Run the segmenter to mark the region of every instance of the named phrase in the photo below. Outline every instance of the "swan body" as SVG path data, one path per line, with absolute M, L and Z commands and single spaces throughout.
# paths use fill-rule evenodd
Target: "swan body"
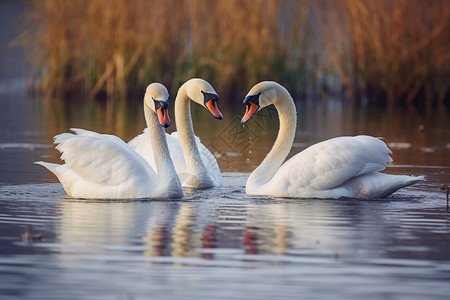
M 167 113 L 168 101 L 168 93 L 166 88 L 160 84 L 154 83 L 148 86 L 144 99 L 144 111 L 148 129 L 147 133 L 153 142 L 153 151 L 159 155 L 156 164 L 157 174 L 144 158 L 117 136 L 103 134 L 81 129 L 71 129 L 74 133 L 63 133 L 55 136 L 54 141 L 57 149 L 62 153 L 61 158 L 66 164 L 57 164 L 45 162 L 36 162 L 55 174 L 65 190 L 70 197 L 93 199 L 118 199 L 141 198 L 162 199 L 183 197 L 183 190 L 169 154 L 163 127 L 167 127 L 171 123 Z
M 169 150 L 177 173 L 184 187 L 195 189 L 204 188 L 218 187 L 222 186 L 222 175 L 216 159 L 207 148 L 203 145 L 198 137 L 194 135 L 190 111 L 190 99 L 208 109 L 214 117 L 221 120 L 222 116 L 217 107 L 218 96 L 211 85 L 207 82 L 199 78 L 195 78 L 188 81 L 181 86 L 177 94 L 175 102 L 175 119 L 178 131 L 171 134 L 166 134 Z M 131 140 L 128 144 L 146 159 L 151 166 L 155 167 L 155 157 L 151 147 L 151 141 L 146 128 L 143 133 Z
M 171 157 L 173 161 L 177 173 L 184 187 L 195 188 L 218 187 L 222 186 L 222 176 L 217 161 L 213 155 L 201 142 L 197 136 L 194 137 L 196 145 L 200 154 L 201 160 L 204 165 L 209 177 L 212 179 L 212 184 L 208 179 L 204 181 L 208 182 L 208 184 L 201 184 L 201 181 L 197 180 L 194 182 L 187 180 L 191 177 L 191 173 L 187 169 L 186 161 L 180 141 L 179 132 L 174 132 L 170 134 L 165 133 Z M 155 164 L 155 159 L 152 151 L 149 151 L 151 144 L 146 134 L 148 130 L 145 128 L 143 134 L 139 135 L 129 142 L 129 145 L 145 158 L 150 165 L 154 168 Z
M 241 123 L 247 122 L 258 110 L 273 103 L 279 112 L 280 126 L 278 135 L 273 147 L 262 162 L 252 173 L 249 177 L 246 184 L 246 193 L 253 195 L 266 195 L 278 197 L 311 198 L 333 198 L 348 197 L 367 198 L 387 196 L 401 188 L 424 180 L 423 176 L 390 175 L 378 173 L 386 168 L 387 164 L 392 161 L 390 149 L 379 139 L 369 136 L 362 135 L 353 137 L 338 137 L 321 142 L 311 146 L 283 163 L 291 148 L 294 140 L 297 119 L 295 106 L 292 98 L 287 90 L 277 83 L 268 81 L 255 85 L 250 91 L 244 101 L 246 111 Z

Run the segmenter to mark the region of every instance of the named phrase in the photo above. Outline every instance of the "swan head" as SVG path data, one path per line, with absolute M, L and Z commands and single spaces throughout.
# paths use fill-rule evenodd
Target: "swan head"
M 197 77 L 186 82 L 187 91 L 187 95 L 190 99 L 204 107 L 209 110 L 210 113 L 217 119 L 222 120 L 223 116 L 218 107 L 219 97 L 212 86 L 206 81 Z
M 270 81 L 264 81 L 255 85 L 249 92 L 243 101 L 243 103 L 246 108 L 245 114 L 241 120 L 241 123 L 244 124 L 249 120 L 261 109 L 265 107 L 274 103 L 277 99 L 277 88 L 280 84 Z
M 149 107 L 152 111 L 156 113 L 159 121 L 160 125 L 166 128 L 170 126 L 171 123 L 168 112 L 169 102 L 169 94 L 165 86 L 159 83 L 152 83 L 147 87 L 146 92 L 144 97 L 144 101 L 145 105 Z

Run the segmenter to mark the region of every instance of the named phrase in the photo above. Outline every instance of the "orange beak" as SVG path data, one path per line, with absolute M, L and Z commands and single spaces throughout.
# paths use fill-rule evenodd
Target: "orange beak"
M 213 100 L 209 100 L 209 101 L 205 103 L 206 106 L 213 116 L 217 119 L 221 120 L 223 119 L 223 115 L 222 114 L 219 110 L 217 106 L 217 102 Z
M 166 128 L 170 126 L 171 122 L 170 118 L 169 117 L 168 110 L 166 109 L 162 109 L 162 107 L 159 107 L 156 112 L 160 125 Z
M 246 111 L 241 121 L 242 124 L 246 123 L 257 111 L 259 109 L 259 105 L 255 104 L 251 102 L 249 103 L 251 104 L 246 106 Z

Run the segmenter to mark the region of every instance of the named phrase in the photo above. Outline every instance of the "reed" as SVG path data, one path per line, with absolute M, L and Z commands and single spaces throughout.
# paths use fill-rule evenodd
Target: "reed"
M 307 1 L 235 0 L 219 1 L 197 0 L 182 1 L 176 0 L 81 0 L 73 1 L 51 0 L 34 0 L 31 18 L 35 27 L 32 39 L 35 56 L 34 61 L 39 90 L 51 95 L 66 95 L 82 92 L 94 97 L 134 94 L 136 90 L 141 92 L 148 82 L 157 81 L 164 83 L 174 91 L 184 81 L 195 76 L 204 77 L 212 83 L 221 95 L 229 96 L 245 90 L 259 80 L 270 79 L 294 82 L 304 82 L 305 71 L 299 72 L 307 61 L 298 41 L 304 40 L 307 33 Z
M 450 58 L 450 3 L 445 0 L 417 1 L 403 0 L 342 0 L 338 1 L 328 0 L 320 0 L 315 3 L 319 16 L 328 61 L 341 79 L 344 86 L 350 90 L 353 97 L 359 99 L 363 96 L 392 105 L 396 103 L 410 103 L 420 101 L 441 103 L 449 98 Z
M 278 80 L 296 96 L 308 91 L 331 90 L 334 77 L 355 101 L 365 98 L 381 103 L 395 104 L 416 102 L 441 103 L 449 99 L 450 57 L 450 4 L 448 0 L 319 0 L 315 1 L 275 0 L 133 0 L 80 0 L 74 1 L 52 0 L 32 0 L 31 18 L 34 28 L 30 43 L 33 47 L 36 86 L 40 91 L 52 96 L 83 94 L 95 97 L 124 97 L 142 92 L 149 82 L 156 81 L 163 83 L 174 93 L 181 83 L 194 76 L 203 77 L 213 84 L 222 98 L 242 97 L 249 87 L 262 80 Z

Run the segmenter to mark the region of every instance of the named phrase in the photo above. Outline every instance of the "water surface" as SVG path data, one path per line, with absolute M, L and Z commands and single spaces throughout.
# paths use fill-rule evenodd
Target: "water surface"
M 356 119 L 341 128 L 355 112 L 343 106 L 320 102 L 313 106 L 298 100 L 299 127 L 291 155 L 320 140 L 342 134 L 361 134 L 382 135 L 394 151 L 394 163 L 385 172 L 396 174 L 427 175 L 427 181 L 404 189 L 385 199 L 357 200 L 283 199 L 245 196 L 244 189 L 246 178 L 270 149 L 276 135 L 278 118 L 270 108 L 243 128 L 239 121 L 240 113 L 229 110 L 222 121 L 214 120 L 206 110 L 193 106 L 194 125 L 197 133 L 216 156 L 224 173 L 223 188 L 187 192 L 182 201 L 95 201 L 70 199 L 52 174 L 31 162 L 39 160 L 59 162 L 59 154 L 52 144 L 52 136 L 73 127 L 80 127 L 105 133 L 113 133 L 128 141 L 144 127 L 140 100 L 105 105 L 101 103 L 48 101 L 44 99 L 30 99 L 25 96 L 13 105 L 5 96 L 0 103 L 0 109 L 9 113 L 2 114 L 0 136 L 0 286 L 1 298 L 34 299 L 142 299 L 147 297 L 166 299 L 270 299 L 297 298 L 299 294 L 309 299 L 447 299 L 449 294 L 450 262 L 449 214 L 446 209 L 445 194 L 439 188 L 450 181 L 448 128 L 441 126 L 442 119 L 432 117 L 415 120 L 405 112 L 401 123 L 392 115 L 385 117 L 390 126 L 379 122 L 382 112 L 367 115 L 363 120 Z M 36 240 L 23 240 L 22 235 L 29 228 L 41 238 Z M 424 122 L 425 130 L 419 128 Z
M 224 99 L 219 103 L 225 118 L 221 121 L 214 120 L 208 112 L 199 106 L 192 106 L 195 132 L 215 155 L 224 174 L 224 187 L 186 192 L 186 197 L 178 201 L 93 201 L 66 198 L 64 190 L 53 175 L 33 162 L 40 160 L 59 162 L 59 154 L 52 144 L 52 137 L 74 126 L 117 135 L 127 141 L 142 131 L 144 124 L 141 98 L 104 103 L 79 99 L 65 100 L 29 97 L 26 92 L 26 68 L 21 59 L 14 58 L 17 53 L 3 48 L 9 36 L 1 35 L 0 76 L 0 295 L 2 299 L 288 299 L 297 298 L 318 299 L 447 299 L 450 292 L 450 221 L 442 185 L 450 183 L 450 113 L 442 108 L 423 110 L 405 108 L 389 111 L 366 106 L 356 107 L 338 99 L 295 99 L 299 118 L 296 138 L 290 156 L 321 140 L 342 135 L 367 134 L 383 138 L 393 151 L 394 163 L 385 172 L 395 174 L 426 175 L 427 181 L 404 189 L 385 199 L 342 199 L 338 200 L 288 199 L 245 196 L 244 189 L 246 178 L 270 149 L 277 133 L 278 119 L 273 107 L 262 111 L 244 127 L 239 122 L 242 112 L 235 103 L 243 99 Z M 28 227 L 36 238 L 22 239 Z M 3 12 L 1 20 L 8 24 L 8 14 Z M 167 132 L 177 129 L 174 123 Z M 5 1 L 3 7 L 15 2 Z
M 300 294 L 309 299 L 335 298 L 340 299 L 446 299 L 449 291 L 450 267 L 449 215 L 446 211 L 441 191 L 433 191 L 428 182 L 407 188 L 386 199 L 357 200 L 277 199 L 245 196 L 243 192 L 246 173 L 226 173 L 223 188 L 189 192 L 183 201 L 91 201 L 66 198 L 60 185 L 56 183 L 5 185 L 0 186 L 1 215 L 0 262 L 2 279 L 0 286 L 3 295 L 16 296 L 22 299 L 136 299 L 148 298 L 181 299 L 248 299 L 293 298 Z M 20 238 L 28 225 L 43 236 L 41 240 L 25 241 Z
M 10 109 L 9 122 L 2 121 L 0 149 L 0 253 L 0 290 L 2 297 L 22 299 L 141 299 L 151 297 L 157 299 L 278 299 L 297 298 L 299 294 L 309 299 L 447 299 L 449 294 L 450 266 L 450 221 L 441 185 L 450 182 L 448 159 L 449 149 L 445 141 L 449 133 L 447 128 L 427 128 L 428 132 L 386 131 L 386 142 L 393 147 L 395 163 L 385 171 L 396 174 L 425 174 L 428 181 L 403 189 L 388 198 L 363 200 L 353 199 L 331 200 L 303 199 L 284 199 L 246 196 L 244 191 L 245 182 L 250 172 L 270 149 L 277 131 L 277 115 L 270 109 L 244 128 L 238 123 L 239 111 L 221 121 L 214 120 L 207 111 L 193 107 L 195 130 L 205 143 L 216 155 L 224 173 L 224 186 L 220 188 L 187 192 L 182 201 L 93 201 L 67 198 L 56 178 L 43 168 L 32 164 L 36 160 L 58 161 L 59 154 L 51 145 L 53 135 L 68 130 L 71 126 L 116 134 L 127 140 L 141 131 L 144 125 L 140 110 L 140 101 L 130 102 L 120 116 L 120 103 L 108 108 L 99 103 L 68 104 L 33 100 L 24 97 L 18 105 Z M 315 113 L 302 117 L 291 155 L 324 137 L 331 137 L 350 111 L 341 112 L 342 118 L 331 123 L 326 121 L 334 107 L 330 107 L 322 117 L 316 111 L 323 111 L 322 103 L 309 108 L 301 101 L 297 106 L 301 112 L 307 109 Z M 342 134 L 380 134 L 379 126 L 354 121 Z M 22 235 L 29 226 L 40 239 L 23 240 Z

